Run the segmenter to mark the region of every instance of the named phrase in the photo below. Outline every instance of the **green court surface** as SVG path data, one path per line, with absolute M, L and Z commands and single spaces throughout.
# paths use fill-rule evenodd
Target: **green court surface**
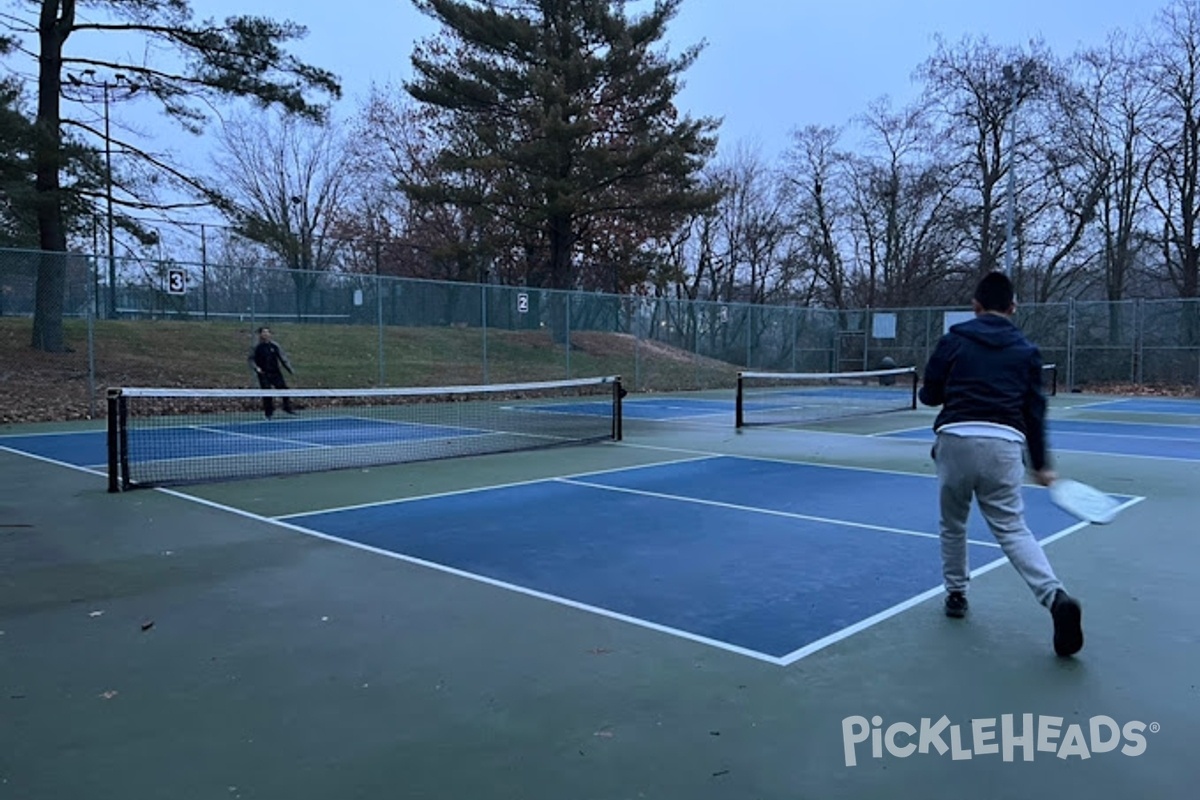
M 735 430 L 731 418 L 626 419 L 622 442 L 277 478 L 108 494 L 104 475 L 4 448 L 0 454 L 0 797 L 16 800 L 190 798 L 547 800 L 916 798 L 1190 798 L 1200 781 L 1200 602 L 1200 461 L 1163 445 L 1164 456 L 1145 453 L 1146 443 L 1194 436 L 1200 416 L 1095 406 L 1105 399 L 1063 394 L 1052 401 L 1051 446 L 1058 421 L 1109 423 L 1108 433 L 1082 428 L 1055 457 L 1059 472 L 1134 500 L 1110 526 L 1066 526 L 1044 546 L 1059 575 L 1083 603 L 1086 644 L 1072 660 L 1053 655 L 1050 619 L 1006 562 L 991 563 L 972 583 L 968 619 L 947 619 L 937 589 L 938 554 L 936 507 L 892 513 L 913 498 L 905 486 L 934 474 L 927 441 L 893 434 L 930 427 L 932 410 L 903 411 L 806 427 Z M 819 514 L 795 510 L 834 502 L 879 529 L 906 529 L 914 550 L 885 550 L 895 539 L 867 524 L 837 529 L 863 543 L 855 556 L 828 562 L 843 539 L 832 537 L 794 567 L 796 586 L 822 586 L 822 594 L 768 596 L 751 555 L 827 533 Z M 844 627 L 836 634 L 775 661 L 656 621 L 655 610 L 750 638 L 779 632 L 731 621 L 752 600 L 804 628 L 820 613 Z M 683 500 L 687 482 L 616 487 L 589 506 L 571 499 L 607 476 L 628 480 L 708 463 L 734 465 L 706 499 Z M 362 516 L 376 544 L 321 534 L 312 513 L 346 508 L 395 509 L 393 517 Z M 535 578 L 570 587 L 563 570 L 594 576 L 606 567 L 608 609 L 536 589 Z M 473 535 L 453 567 L 379 546 L 378 537 L 416 535 L 427 553 Z M 909 602 L 876 601 L 901 570 L 921 570 Z M 771 466 L 771 477 L 731 502 L 738 467 Z M 1112 444 L 1128 422 L 1161 427 L 1127 430 L 1129 451 Z M 633 582 L 633 555 L 658 558 Z M 507 579 L 481 575 L 500 554 Z M 620 610 L 653 597 L 644 617 Z

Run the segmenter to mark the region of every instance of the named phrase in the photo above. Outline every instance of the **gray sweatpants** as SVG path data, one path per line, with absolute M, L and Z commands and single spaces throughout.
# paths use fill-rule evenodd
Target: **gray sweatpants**
M 990 530 L 1010 562 L 1028 585 L 1040 604 L 1049 607 L 1057 590 L 1062 587 L 1040 545 L 1026 525 L 1022 492 L 1024 474 L 1023 445 L 997 438 L 966 437 L 943 433 L 938 435 L 934 451 L 940 486 L 940 535 L 945 587 L 948 592 L 965 592 L 969 581 L 968 551 L 966 530 L 972 499 L 976 499 Z

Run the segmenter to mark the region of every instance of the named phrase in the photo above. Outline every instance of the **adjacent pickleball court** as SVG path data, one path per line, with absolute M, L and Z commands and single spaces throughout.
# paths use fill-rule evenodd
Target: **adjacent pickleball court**
M 1155 424 L 1117 421 L 1107 422 L 1072 419 L 1060 419 L 1052 417 L 1048 425 L 1048 438 L 1051 449 L 1060 451 L 1192 461 L 1200 461 L 1200 427 L 1176 424 Z M 930 442 L 934 440 L 935 434 L 929 425 L 917 428 L 888 432 L 880 435 L 885 437 Z
M 1089 402 L 1073 407 L 1079 410 L 1092 412 L 1142 414 L 1180 415 L 1200 417 L 1200 399 L 1174 398 L 1138 398 L 1137 397 Z

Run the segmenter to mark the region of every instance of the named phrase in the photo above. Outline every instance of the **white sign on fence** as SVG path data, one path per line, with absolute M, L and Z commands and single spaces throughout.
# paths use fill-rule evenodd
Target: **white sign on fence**
M 524 314 L 529 311 L 529 295 L 526 293 L 518 293 L 517 298 L 517 309 L 519 313 Z
M 893 313 L 874 313 L 872 319 L 873 330 L 872 334 L 875 339 L 896 339 L 897 314 Z
M 186 272 L 182 269 L 177 269 L 173 268 L 168 270 L 167 275 L 167 293 L 173 295 L 182 295 L 186 293 Z
M 953 312 L 944 312 L 944 333 L 948 333 L 951 326 L 972 319 L 976 316 L 973 311 Z

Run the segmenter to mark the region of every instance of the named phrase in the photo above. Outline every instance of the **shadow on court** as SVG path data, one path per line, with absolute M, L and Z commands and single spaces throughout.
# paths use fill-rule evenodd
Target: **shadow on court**
M 1194 422 L 1159 409 L 1099 410 L 1072 396 L 1056 399 L 1051 428 L 1060 471 L 1131 501 L 1114 524 L 1079 526 L 1029 487 L 1029 517 L 1062 579 L 1084 601 L 1085 649 L 1071 661 L 1052 655 L 1049 619 L 1007 564 L 977 516 L 972 521 L 972 615 L 953 621 L 941 614 L 935 492 L 924 411 L 887 414 L 800 430 L 687 424 L 627 415 L 623 442 L 110 495 L 93 458 L 47 439 L 1 440 L 0 695 L 0 786 L 13 798 L 638 798 L 923 798 L 1064 796 L 1173 798 L 1190 796 L 1200 772 L 1192 751 L 1200 736 L 1200 607 L 1194 601 L 1200 474 L 1176 448 L 1194 438 Z

